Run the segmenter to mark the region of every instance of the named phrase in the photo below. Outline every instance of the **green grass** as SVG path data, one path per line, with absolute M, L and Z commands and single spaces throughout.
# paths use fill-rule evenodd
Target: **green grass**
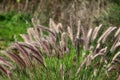
M 77 57 L 76 65 L 73 65 L 73 58 L 78 55 L 75 53 L 76 51 L 75 49 L 71 49 L 70 54 L 68 55 L 64 54 L 64 57 L 63 57 L 59 59 L 58 58 L 54 56 L 52 57 L 48 57 L 44 55 L 44 61 L 47 69 L 46 69 L 39 64 L 37 63 L 35 63 L 35 65 L 28 69 L 22 70 L 16 69 L 14 72 L 12 79 L 15 80 L 62 80 L 61 76 L 60 75 L 60 65 L 62 64 L 63 69 L 64 73 L 64 80 L 85 80 L 89 78 L 85 77 L 86 76 L 91 73 L 90 71 L 82 70 L 82 75 L 80 72 L 80 75 L 78 77 L 75 75 L 79 65 L 82 60 L 82 58 L 80 57 Z M 1 79 L 4 80 L 8 80 L 10 79 L 5 76 L 2 76 Z M 83 54 L 79 55 L 81 56 Z M 88 72 L 90 73 L 85 73 Z M 92 80 L 91 78 L 90 80 Z
M 0 14 L 0 48 L 4 48 L 6 46 L 10 44 L 8 43 L 15 41 L 15 37 L 19 40 L 21 40 L 20 36 L 19 35 L 19 34 L 24 33 L 25 33 L 27 28 L 31 26 L 30 19 L 31 19 L 29 14 L 24 14 L 19 12 L 19 13 L 14 12 L 10 12 L 8 13 Z
M 86 66 L 87 62 L 86 60 L 85 62 L 77 76 L 76 73 L 78 69 L 80 64 L 84 62 L 84 60 L 89 57 L 87 57 L 88 55 L 93 53 L 94 52 L 95 48 L 93 51 L 88 49 L 89 50 L 87 50 L 83 48 L 84 44 L 80 43 L 82 44 L 79 45 L 83 47 L 79 47 L 80 51 L 80 53 L 78 57 L 76 46 L 73 46 L 71 40 L 70 42 L 68 37 L 67 40 L 69 42 L 66 42 L 67 46 L 69 49 L 69 54 L 62 54 L 65 56 L 61 56 L 59 59 L 56 55 L 48 56 L 44 52 L 44 50 L 43 49 L 42 55 L 46 68 L 41 65 L 37 60 L 36 62 L 30 54 L 31 60 L 31 62 L 34 64 L 30 67 L 24 67 L 24 69 L 20 69 L 16 63 L 14 61 L 12 62 L 15 67 L 17 67 L 13 70 L 10 70 L 12 74 L 12 75 L 11 79 L 1 72 L 0 79 L 1 80 L 8 80 L 12 79 L 13 80 L 116 80 L 118 75 L 116 74 L 118 73 L 111 72 L 113 73 L 109 73 L 108 72 L 109 76 L 107 76 L 107 66 L 112 63 L 110 63 L 111 61 L 107 63 L 104 62 L 106 61 L 101 61 L 103 57 L 99 56 L 93 60 L 91 61 L 89 66 Z M 19 34 L 24 33 L 27 31 L 28 26 L 31 26 L 30 17 L 31 16 L 24 14 L 20 13 L 16 14 L 14 13 L 10 13 L 8 14 L 0 15 L 0 34 L 0 38 L 2 43 L 0 43 L 0 47 L 2 47 L 6 45 L 6 47 L 9 43 L 14 42 L 17 37 L 18 41 L 22 40 L 21 39 L 19 36 Z M 59 35 L 55 38 L 57 39 L 56 45 L 60 47 L 59 44 L 60 39 L 61 41 L 61 35 Z M 21 54 L 21 52 L 17 51 L 18 47 L 13 50 L 13 54 L 14 52 L 20 54 Z M 105 56 L 109 59 L 113 59 L 112 58 L 114 55 L 111 57 L 107 55 L 103 55 Z M 94 46 L 98 45 L 97 44 L 96 41 L 92 43 L 90 43 Z M 104 47 L 102 48 L 106 47 L 102 44 L 101 48 Z M 108 54 L 110 53 L 109 49 L 106 54 Z M 62 70 L 60 70 L 60 66 L 62 65 Z M 34 50 L 33 52 L 29 52 L 29 53 L 34 54 Z M 62 71 L 64 75 L 63 74 L 61 77 L 61 71 Z M 46 35 L 50 34 L 46 32 L 45 35 Z M 37 35 L 32 35 L 32 37 L 36 36 Z M 41 49 L 37 48 L 37 49 L 42 51 Z M 26 51 L 29 51 L 29 49 L 26 49 Z M 44 43 L 41 47 L 44 45 L 45 45 Z M 76 59 L 74 62 L 74 58 Z M 43 37 L 42 35 L 41 40 Z M 31 46 L 35 47 L 34 45 Z M 16 38 L 15 38 L 14 36 L 16 36 Z M 35 41 L 34 38 L 33 41 Z M 108 45 L 107 45 L 108 47 L 110 46 Z M 63 75 L 64 77 L 64 79 L 63 79 Z M 33 29 L 36 30 L 38 29 Z M 24 59 L 23 56 L 22 58 Z M 117 51 L 119 51 L 118 49 Z M 63 50 L 62 52 L 64 52 Z M 90 53 L 91 51 L 92 53 Z M 11 60 L 10 61 L 11 63 Z M 76 64 L 73 64 L 74 63 Z
M 96 65 L 96 61 L 97 61 L 100 59 L 98 58 L 94 61 L 92 63 L 89 67 L 86 67 L 84 66 L 77 77 L 75 74 L 76 74 L 76 70 L 77 70 L 80 63 L 81 62 L 83 61 L 83 58 L 79 57 L 86 51 L 82 51 L 81 55 L 77 58 L 76 64 L 74 67 L 73 63 L 73 59 L 75 55 L 76 57 L 75 50 L 76 49 L 72 49 L 70 52 L 70 55 L 68 55 L 64 54 L 64 57 L 59 59 L 58 58 L 54 56 L 52 57 L 48 57 L 44 56 L 44 61 L 47 69 L 46 69 L 39 64 L 40 63 L 34 62 L 35 65 L 34 65 L 30 68 L 25 69 L 21 70 L 19 68 L 14 70 L 13 73 L 13 75 L 12 80 L 63 80 L 61 76 L 60 75 L 60 65 L 62 64 L 64 75 L 64 80 L 114 80 L 116 79 L 115 74 L 111 74 L 115 76 L 114 77 L 110 76 L 112 77 L 107 77 L 105 72 L 105 68 L 102 66 L 105 64 L 102 64 Z M 0 79 L 3 80 L 9 80 L 9 78 L 4 75 L 2 75 L 1 77 L 0 75 Z M 97 70 L 95 76 L 95 70 Z
M 40 62 L 33 61 L 33 66 L 28 68 L 28 67 L 22 70 L 21 70 L 18 68 L 17 67 L 14 71 L 13 69 L 12 72 L 13 74 L 11 79 L 14 80 L 63 80 L 60 74 L 60 66 L 62 63 L 62 66 L 64 74 L 64 80 L 116 80 L 117 76 L 117 74 L 112 72 L 110 76 L 108 77 L 105 72 L 106 72 L 106 68 L 104 66 L 105 64 L 101 62 L 101 63 L 99 62 L 101 58 L 102 57 L 98 57 L 93 61 L 92 62 L 88 67 L 84 66 L 83 66 L 81 70 L 77 76 L 76 75 L 77 70 L 80 64 L 81 63 L 82 63 L 85 58 L 82 57 L 83 53 L 84 54 L 88 55 L 89 54 L 88 51 L 84 51 L 83 49 L 80 50 L 80 54 L 81 55 L 77 56 L 76 51 L 76 49 L 71 46 L 69 47 L 71 47 L 69 55 L 68 54 L 64 54 L 64 56 L 60 58 L 58 58 L 55 56 L 53 56 L 49 57 L 43 54 L 44 63 L 45 63 L 47 69 L 46 69 L 42 66 L 40 66 L 42 65 L 38 63 Z M 11 80 L 8 77 L 3 74 L 0 77 L 1 80 Z M 76 55 L 76 61 L 74 66 L 73 64 L 73 60 Z M 15 65 L 17 66 L 16 63 Z
M 15 70 L 13 76 L 13 80 L 52 80 L 50 79 L 55 80 L 61 80 L 60 74 L 60 70 L 59 68 L 61 63 L 63 65 L 63 69 L 65 74 L 65 80 L 72 79 L 72 80 L 75 79 L 75 75 L 69 75 L 71 74 L 69 74 L 71 70 L 72 72 L 72 74 L 76 74 L 75 73 L 77 69 L 78 68 L 72 65 L 73 61 L 73 57 L 75 56 L 75 51 L 73 50 L 72 49 L 70 55 L 66 55 L 66 53 L 63 58 L 58 59 L 58 58 L 54 56 L 52 57 L 47 57 L 47 55 L 44 59 L 45 64 L 47 69 L 46 69 L 39 64 L 37 63 L 31 68 L 24 70 L 18 70 L 20 69 Z M 7 80 L 7 79 L 9 80 L 7 77 L 3 76 L 0 78 L 3 80 Z M 80 60 L 78 60 L 77 62 L 77 66 L 78 64 Z

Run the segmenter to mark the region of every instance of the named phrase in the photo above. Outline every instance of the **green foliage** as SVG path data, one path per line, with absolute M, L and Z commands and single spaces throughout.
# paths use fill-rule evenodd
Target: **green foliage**
M 111 3 L 114 3 L 120 5 L 120 0 L 110 0 Z
M 8 13 L 0 14 L 0 46 L 7 45 L 3 43 L 7 43 L 15 40 L 13 39 L 16 37 L 20 40 L 19 34 L 24 33 L 25 32 L 27 28 L 31 26 L 30 21 L 31 16 L 29 14 L 19 13 L 21 12 L 18 13 L 14 12 L 10 12 Z
M 19 3 L 20 3 L 21 0 L 16 0 L 18 4 Z
M 115 26 L 119 27 L 120 25 L 120 1 L 118 0 L 111 0 L 108 5 L 106 11 L 95 21 L 97 25 L 101 23 L 106 27 L 109 26 L 113 25 L 111 26 Z
M 119 26 L 120 26 L 120 5 L 115 4 L 111 4 L 108 10 L 109 10 L 108 15 L 108 22 L 109 22 L 114 25 Z

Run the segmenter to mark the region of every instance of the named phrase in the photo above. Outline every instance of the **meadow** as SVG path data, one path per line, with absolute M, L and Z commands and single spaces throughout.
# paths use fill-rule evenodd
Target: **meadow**
M 97 27 L 86 30 L 81 24 L 80 19 L 77 24 L 77 30 L 75 34 L 71 26 L 67 26 L 67 30 L 65 30 L 63 25 L 61 24 L 63 23 L 55 23 L 53 19 L 50 19 L 48 27 L 41 25 L 38 19 L 34 18 L 30 19 L 32 27 L 27 27 L 23 32 L 19 32 L 22 27 L 27 26 L 29 26 L 23 22 L 25 24 L 17 25 L 19 26 L 23 26 L 18 30 L 18 28 L 15 28 L 11 31 L 16 31 L 17 29 L 16 37 L 18 33 L 20 38 L 13 38 L 17 40 L 13 40 L 7 48 L 1 50 L 0 63 L 1 76 L 0 77 L 1 80 L 111 80 L 109 79 L 114 80 L 118 79 L 119 80 L 119 66 L 120 64 L 119 59 L 120 51 L 119 53 L 120 39 L 120 28 L 118 27 L 109 27 L 105 30 L 102 29 L 103 25 L 102 24 Z M 13 33 L 9 31 L 5 34 L 15 34 Z M 10 40 L 11 38 L 9 37 L 4 38 Z
M 0 80 L 120 80 L 120 4 L 120 0 L 0 0 Z

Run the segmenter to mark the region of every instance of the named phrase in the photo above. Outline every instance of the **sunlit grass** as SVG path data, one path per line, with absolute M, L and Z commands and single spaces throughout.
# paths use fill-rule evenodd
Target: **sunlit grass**
M 20 36 L 18 36 L 22 33 L 25 33 L 27 28 L 31 26 L 30 21 L 30 15 L 28 14 L 17 13 L 13 12 L 9 12 L 9 13 L 0 14 L 0 48 L 4 48 L 4 47 L 9 45 L 9 43 L 15 41 L 15 39 L 21 40 Z

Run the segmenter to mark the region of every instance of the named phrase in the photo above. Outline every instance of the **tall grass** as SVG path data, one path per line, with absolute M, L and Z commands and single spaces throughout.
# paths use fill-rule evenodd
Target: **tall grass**
M 109 79 L 113 80 L 118 78 L 119 76 L 119 59 L 118 59 L 120 52 L 119 54 L 120 38 L 120 32 L 118 28 L 116 27 L 110 27 L 106 30 L 101 33 L 103 34 L 100 34 L 101 25 L 98 27 L 92 28 L 86 31 L 82 25 L 80 25 L 80 21 L 78 21 L 78 29 L 76 33 L 77 34 L 73 34 L 73 30 L 72 30 L 71 26 L 68 26 L 67 31 L 64 31 L 63 27 L 61 23 L 56 24 L 51 18 L 50 20 L 49 27 L 47 27 L 40 25 L 38 20 L 33 18 L 32 21 L 34 27 L 32 28 L 28 28 L 27 33 L 28 34 L 21 34 L 22 39 L 23 38 L 24 42 L 17 42 L 13 43 L 10 47 L 3 51 L 0 52 L 7 57 L 9 62 L 11 62 L 11 63 L 13 67 L 12 68 L 8 67 L 8 69 L 11 73 L 12 75 L 7 74 L 5 73 L 7 69 L 2 70 L 4 69 L 3 68 L 2 66 L 1 70 L 3 73 L 2 78 L 4 77 L 4 73 L 8 76 L 10 76 L 9 79 L 17 79 L 24 80 L 28 79 L 35 80 L 52 80 L 100 80 L 100 79 L 104 80 Z M 112 42 L 111 46 L 106 45 L 106 42 L 108 39 Z M 110 39 L 109 37 L 114 33 L 114 36 Z M 4 79 L 8 79 L 6 76 Z M 112 73 L 109 71 L 113 71 Z M 3 65 L 2 63 L 1 66 Z

